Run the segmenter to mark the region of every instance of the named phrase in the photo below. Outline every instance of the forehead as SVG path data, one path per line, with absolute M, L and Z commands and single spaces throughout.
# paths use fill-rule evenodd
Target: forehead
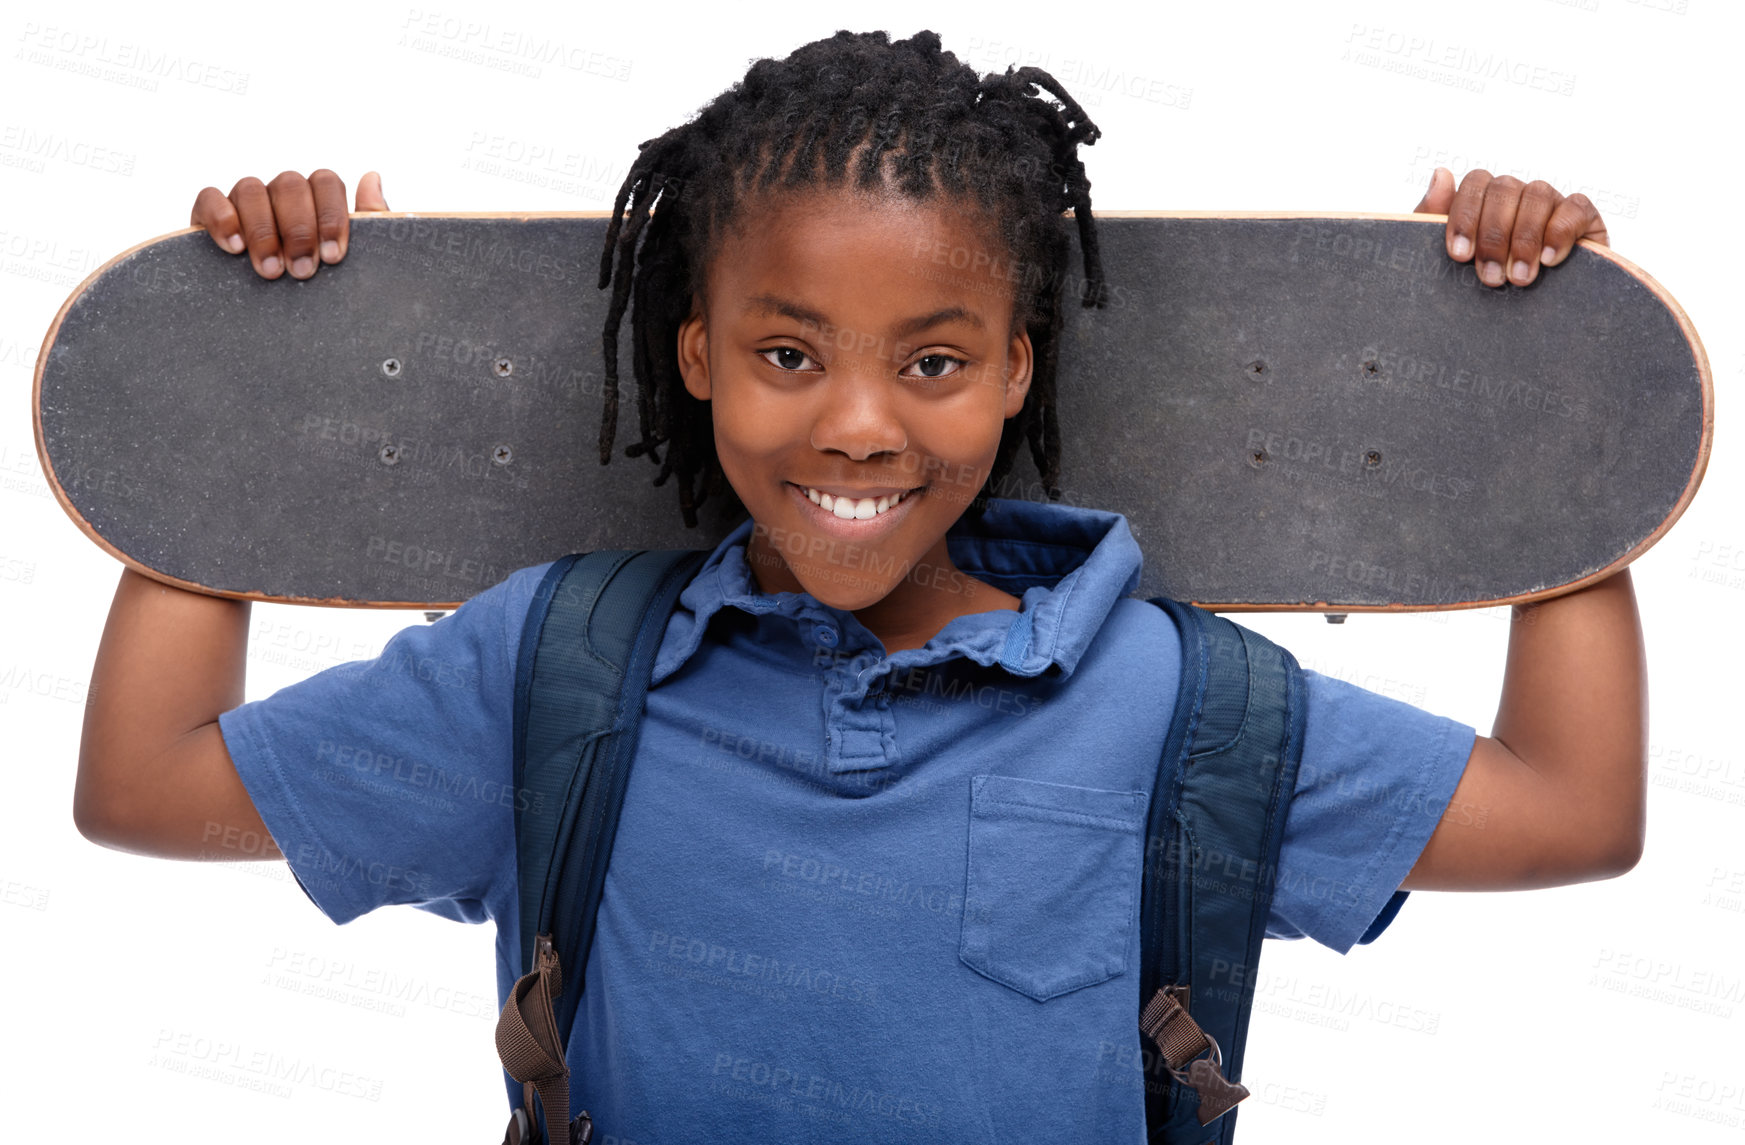
M 944 197 L 920 201 L 897 195 L 831 190 L 792 194 L 746 207 L 735 226 L 719 243 L 707 271 L 710 310 L 727 319 L 770 311 L 769 297 L 792 299 L 841 323 L 853 316 L 867 322 L 882 312 L 910 315 L 957 307 L 975 314 L 986 328 L 1003 333 L 1010 323 L 1016 275 L 1009 252 L 986 213 L 960 200 Z

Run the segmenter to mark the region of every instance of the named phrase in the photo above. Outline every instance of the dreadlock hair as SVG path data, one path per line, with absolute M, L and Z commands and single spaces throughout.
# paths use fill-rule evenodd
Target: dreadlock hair
M 785 60 L 757 59 L 744 78 L 679 127 L 645 143 L 617 194 L 602 253 L 599 287 L 613 287 L 603 338 L 605 377 L 600 461 L 610 461 L 618 414 L 618 333 L 632 296 L 633 359 L 641 437 L 623 451 L 662 464 L 654 485 L 676 472 L 685 525 L 697 526 L 696 508 L 714 493 L 732 494 L 716 454 L 709 404 L 689 395 L 678 367 L 677 330 L 703 292 L 709 260 L 746 211 L 787 191 L 844 187 L 854 163 L 853 191 L 897 193 L 920 202 L 952 198 L 978 207 L 1024 276 L 1015 286 L 1013 329 L 1028 328 L 1035 358 L 1025 406 L 1004 427 L 990 476 L 965 512 L 978 517 L 1012 465 L 1020 440 L 1026 441 L 1049 498 L 1058 499 L 1060 441 L 1054 383 L 1068 245 L 1064 211 L 1074 212 L 1084 263 L 1082 305 L 1102 306 L 1105 292 L 1086 174 L 1076 148 L 1094 143 L 1101 133 L 1049 72 L 1030 66 L 982 76 L 945 50 L 932 30 L 892 43 L 885 32 L 839 33 L 796 49 Z M 1039 87 L 1059 100 L 1059 106 L 1038 95 Z

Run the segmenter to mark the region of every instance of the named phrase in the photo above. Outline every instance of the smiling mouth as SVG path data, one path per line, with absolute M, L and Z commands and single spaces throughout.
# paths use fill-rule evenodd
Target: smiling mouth
M 894 526 L 901 518 L 906 517 L 913 502 L 918 500 L 917 495 L 927 489 L 926 485 L 877 497 L 856 498 L 831 495 L 815 488 L 792 482 L 784 482 L 793 492 L 802 513 L 825 531 L 844 536 L 869 537 Z
M 813 487 L 791 483 L 795 485 L 812 503 L 843 520 L 864 520 L 885 514 L 910 497 L 921 488 L 899 491 L 885 495 L 856 498 L 842 495 L 834 496 Z

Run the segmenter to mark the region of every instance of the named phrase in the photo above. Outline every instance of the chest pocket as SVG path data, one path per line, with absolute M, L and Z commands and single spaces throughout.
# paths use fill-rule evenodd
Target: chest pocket
M 960 960 L 981 974 L 1040 1002 L 1120 975 L 1128 968 L 1130 939 L 1137 919 L 1146 800 L 1143 792 L 1105 790 L 991 775 L 973 776 L 967 875 L 960 953 Z

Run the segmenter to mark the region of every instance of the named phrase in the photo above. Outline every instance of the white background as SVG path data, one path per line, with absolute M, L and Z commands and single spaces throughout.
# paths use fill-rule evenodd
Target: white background
M 276 864 L 193 865 L 135 858 L 86 843 L 70 817 L 86 682 L 120 567 L 73 526 L 50 495 L 36 462 L 28 398 L 38 344 L 62 301 L 96 265 L 141 240 L 183 226 L 200 187 L 330 165 L 349 183 L 374 166 L 399 211 L 606 208 L 638 143 L 683 120 L 763 57 L 844 28 L 937 29 L 948 47 L 984 70 L 1031 62 L 1055 72 L 1104 130 L 1086 156 L 1097 208 L 1410 211 L 1436 165 L 1488 168 L 1587 192 L 1604 211 L 1615 247 L 1671 289 L 1706 340 L 1722 419 L 1703 490 L 1675 528 L 1633 566 L 1651 663 L 1651 821 L 1646 857 L 1626 878 L 1556 890 L 1502 894 L 1416 893 L 1381 941 L 1342 957 L 1309 942 L 1267 944 L 1246 1059 L 1243 1141 L 1466 1141 L 1567 1131 L 1571 1139 L 1737 1141 L 1745 1131 L 1744 751 L 1734 741 L 1745 581 L 1740 472 L 1726 414 L 1743 369 L 1737 230 L 1740 10 L 1722 0 L 1152 4 L 1001 5 L 975 14 L 937 3 L 849 7 L 670 4 L 560 6 L 224 5 L 162 18 L 148 7 L 34 2 L 0 22 L 0 517 L 0 707 L 6 784 L 0 810 L 0 1138 L 119 1132 L 159 1141 L 187 1123 L 190 1138 L 498 1141 L 505 1109 L 493 1041 L 492 933 L 406 909 L 334 928 Z M 1505 611 L 1401 617 L 1242 616 L 1315 667 L 1490 731 L 1505 662 Z M 254 605 L 247 696 L 251 700 L 343 660 L 368 656 L 420 614 Z M 220 1043 L 355 1074 L 362 1083 L 296 1083 L 281 1097 L 182 1072 Z M 309 998 L 275 983 L 293 965 L 307 982 L 369 983 L 393 973 L 423 1001 L 393 1002 L 395 987 L 350 986 L 341 1000 Z M 564 43 L 571 61 L 507 72 L 509 36 Z

